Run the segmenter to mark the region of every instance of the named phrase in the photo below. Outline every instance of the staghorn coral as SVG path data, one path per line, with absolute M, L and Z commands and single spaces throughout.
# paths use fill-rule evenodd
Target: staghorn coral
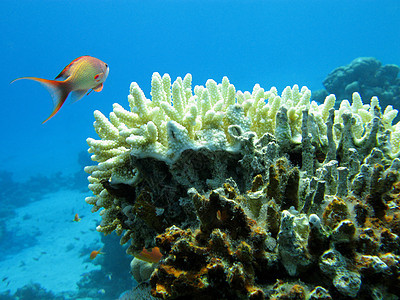
M 92 157 L 99 164 L 86 167 L 93 196 L 86 199 L 95 211 L 101 209 L 102 221 L 97 229 L 106 234 L 115 230 L 121 236 L 121 244 L 131 242 L 127 252 L 133 254 L 157 244 L 165 256 L 151 278 L 154 296 L 168 298 L 205 295 L 211 296 L 261 299 L 268 297 L 278 299 L 299 298 L 323 299 L 346 297 L 365 299 L 371 294 L 392 297 L 399 294 L 399 215 L 400 124 L 391 125 L 398 112 L 388 107 L 382 114 L 378 99 L 373 97 L 370 105 L 364 104 L 357 93 L 353 94 L 352 104 L 343 100 L 338 110 L 334 110 L 335 96 L 330 94 L 321 105 L 311 101 L 308 88 L 287 87 L 279 97 L 275 88 L 266 91 L 256 84 L 252 93 L 236 91 L 225 76 L 220 85 L 209 79 L 205 87 L 197 86 L 192 91 L 190 74 L 172 84 L 169 76 L 155 73 L 152 79 L 152 100 L 147 99 L 137 85 L 132 83 L 129 97 L 130 111 L 115 103 L 108 119 L 96 110 L 94 126 L 101 140 L 87 139 Z

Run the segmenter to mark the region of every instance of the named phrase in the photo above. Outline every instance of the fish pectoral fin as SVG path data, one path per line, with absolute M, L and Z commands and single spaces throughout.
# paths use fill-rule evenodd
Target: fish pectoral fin
M 88 91 L 89 90 L 75 90 L 71 92 L 71 98 L 70 96 L 71 102 L 72 103 L 73 103 L 81 99 Z
M 102 91 L 103 87 L 103 83 L 100 84 L 93 88 L 94 91 L 98 92 Z

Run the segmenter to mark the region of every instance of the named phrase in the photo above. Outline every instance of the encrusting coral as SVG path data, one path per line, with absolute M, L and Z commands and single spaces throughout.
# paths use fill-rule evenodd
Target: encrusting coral
M 153 296 L 172 299 L 186 296 L 201 299 L 339 299 L 347 297 L 361 299 L 395 299 L 400 293 L 400 159 L 400 124 L 392 125 L 398 111 L 389 106 L 382 112 L 377 98 L 373 97 L 369 105 L 363 103 L 359 94 L 353 93 L 352 102 L 342 101 L 338 110 L 334 109 L 335 95 L 328 95 L 322 105 L 310 100 L 311 93 L 307 88 L 287 87 L 279 97 L 275 88 L 266 91 L 257 84 L 251 93 L 237 91 L 225 76 L 220 84 L 210 79 L 204 86 L 191 87 L 191 74 L 172 83 L 168 74 L 161 76 L 156 72 L 152 78 L 151 100 L 147 99 L 136 83 L 131 84 L 128 110 L 115 103 L 108 118 L 96 110 L 94 126 L 100 140 L 87 139 L 92 159 L 99 163 L 85 168 L 94 196 L 86 198 L 93 212 L 100 210 L 102 221 L 97 230 L 106 234 L 115 230 L 121 236 L 121 244 L 131 242 L 127 252 L 134 255 L 145 248 L 159 247 L 164 257 L 159 263 L 150 280 Z

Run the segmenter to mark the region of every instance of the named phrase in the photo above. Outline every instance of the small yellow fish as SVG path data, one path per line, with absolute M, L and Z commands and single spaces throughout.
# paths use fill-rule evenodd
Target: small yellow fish
M 54 109 L 50 116 L 44 121 L 42 123 L 46 122 L 54 116 L 58 112 L 70 93 L 71 93 L 72 102 L 76 102 L 80 99 L 91 89 L 97 92 L 100 92 L 107 77 L 109 72 L 109 68 L 107 64 L 96 58 L 89 56 L 82 56 L 72 61 L 69 65 L 64 68 L 58 76 L 54 80 L 50 80 L 34 77 L 23 77 L 15 79 L 10 83 L 23 79 L 33 80 L 39 82 L 48 90 L 52 97 L 54 106 Z
M 97 255 L 101 254 L 105 254 L 103 252 L 102 253 L 100 248 L 99 250 L 95 250 L 91 252 L 90 257 L 91 260 L 95 259 L 97 256 Z
M 75 222 L 80 222 L 81 220 L 81 219 L 78 214 L 79 213 L 76 213 L 73 220 Z

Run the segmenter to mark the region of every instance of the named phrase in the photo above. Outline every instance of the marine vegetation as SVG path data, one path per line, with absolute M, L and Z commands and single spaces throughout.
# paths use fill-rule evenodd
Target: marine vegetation
M 276 89 L 265 90 L 256 84 L 251 92 L 238 92 L 225 76 L 220 84 L 210 79 L 205 86 L 191 87 L 191 74 L 172 82 L 169 76 L 153 73 L 150 101 L 136 83 L 131 83 L 128 110 L 115 103 L 108 118 L 98 111 L 94 112 L 94 127 L 100 139 L 88 138 L 89 151 L 97 164 L 85 167 L 93 196 L 86 198 L 93 212 L 100 211 L 102 220 L 97 230 L 106 234 L 116 231 L 121 237 L 121 245 L 130 242 L 127 252 L 137 256 L 144 249 L 158 248 L 163 256 L 156 265 L 150 279 L 152 296 L 165 299 L 176 299 L 189 296 L 193 299 L 395 299 L 400 295 L 400 124 L 391 124 L 398 112 L 389 105 L 383 111 L 376 96 L 365 105 L 358 93 L 353 93 L 351 103 L 345 99 L 335 111 L 335 95 L 328 95 L 322 104 L 310 101 L 311 93 L 306 87 L 287 87 L 279 97 Z

